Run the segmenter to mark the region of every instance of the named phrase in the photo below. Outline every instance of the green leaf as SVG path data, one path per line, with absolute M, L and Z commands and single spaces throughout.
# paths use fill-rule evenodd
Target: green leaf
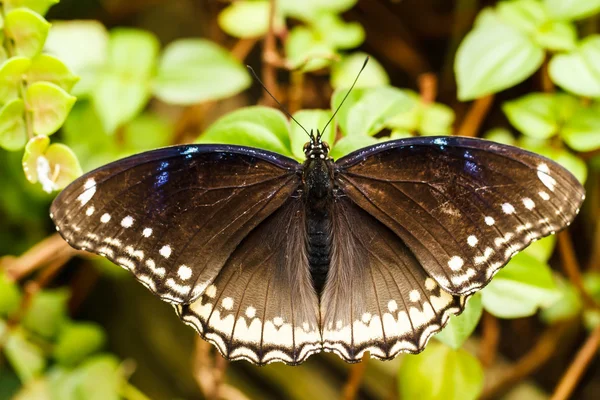
M 5 104 L 10 101 L 19 97 L 21 86 L 23 82 L 25 74 L 31 65 L 31 60 L 25 57 L 16 56 L 5 61 L 0 67 L 0 103 Z
M 546 139 L 551 137 L 558 133 L 561 128 L 564 121 L 570 119 L 575 108 L 578 107 L 577 100 L 570 96 L 561 94 L 537 93 L 532 93 L 515 100 L 506 102 L 501 106 L 511 124 L 524 134 L 533 138 Z
M 548 324 L 553 324 L 557 322 L 571 319 L 580 314 L 583 308 L 583 303 L 577 290 L 570 282 L 556 275 L 557 290 L 559 294 L 555 302 L 554 302 L 542 310 L 540 316 L 542 321 Z
M 519 318 L 533 315 L 539 307 L 547 307 L 555 301 L 558 295 L 549 265 L 523 252 L 513 257 L 507 266 L 500 270 L 487 287 L 482 290 L 482 300 L 485 309 L 494 315 L 501 318 Z
M 18 285 L 13 281 L 9 280 L 5 273 L 0 270 L 0 317 L 8 317 L 14 314 L 19 308 L 22 296 Z M 2 329 L 0 329 L 0 338 L 3 334 Z
M 92 323 L 72 323 L 64 326 L 60 333 L 56 344 L 53 350 L 53 355 L 57 362 L 66 366 L 71 366 L 76 365 L 92 354 L 98 351 L 106 343 L 106 335 L 99 325 Z
M 171 141 L 173 128 L 169 120 L 156 114 L 150 113 L 146 113 L 137 117 L 125 126 L 123 132 L 123 145 L 133 153 L 150 150 L 160 147 L 167 146 Z
M 255 1 L 240 1 L 232 3 L 221 12 L 218 17 L 219 26 L 227 33 L 232 36 L 240 38 L 247 38 L 260 37 L 266 34 L 269 25 L 270 7 L 270 2 L 265 0 L 259 0 Z M 274 27 L 275 31 L 281 30 L 285 25 L 280 13 L 278 12 L 274 22 Z
M 39 347 L 28 340 L 23 329 L 16 329 L 9 333 L 4 344 L 4 354 L 23 384 L 31 381 L 35 378 L 41 375 L 46 366 L 46 362 L 42 351 Z
M 547 21 L 539 27 L 534 36 L 534 38 L 537 44 L 551 51 L 568 51 L 574 49 L 577 44 L 577 32 L 576 28 L 572 23 L 559 21 Z
M 356 52 L 343 58 L 342 60 L 332 65 L 331 79 L 331 83 L 334 89 L 341 88 L 349 88 L 356 78 L 366 58 L 369 57 L 370 59 L 365 69 L 361 74 L 356 84 L 355 88 L 389 85 L 390 81 L 386 71 L 380 63 L 372 57 L 363 52 Z
M 70 95 L 60 87 L 52 83 L 44 82 L 37 82 L 28 86 L 26 94 L 28 111 L 33 114 L 33 130 L 36 135 L 50 135 L 56 132 L 62 126 L 75 102 L 76 98 Z
M 60 0 L 4 0 L 3 3 L 4 6 L 7 11 L 15 8 L 26 7 L 32 10 L 41 15 L 45 15 L 49 8 L 53 5 L 59 3 Z
M 97 83 L 100 72 L 107 62 L 109 37 L 108 33 L 105 27 L 97 21 L 55 21 L 51 27 L 45 47 L 46 52 L 57 57 L 72 71 L 82 79 L 74 87 L 74 94 L 80 96 L 90 94 Z
M 290 132 L 289 124 L 285 116 L 279 111 L 273 108 L 258 106 L 242 108 L 228 114 L 218 120 L 207 129 L 200 138 L 196 142 L 203 143 L 219 143 L 251 146 L 276 152 L 288 156 L 292 156 L 290 145 L 289 130 Z
M 159 48 L 158 39 L 151 33 L 135 29 L 118 29 L 111 32 L 108 51 L 108 64 L 99 76 L 98 82 L 92 93 L 94 104 L 107 132 L 112 133 L 122 124 L 127 122 L 139 114 L 151 96 L 151 76 L 154 71 Z
M 503 128 L 495 128 L 486 132 L 483 136 L 486 139 L 494 141 L 503 144 L 512 145 L 516 145 L 516 140 L 510 130 Z
M 480 294 L 476 293 L 469 300 L 463 312 L 458 316 L 455 315 L 451 316 L 446 326 L 435 336 L 436 338 L 455 350 L 461 348 L 464 343 L 473 332 L 478 324 L 482 314 L 483 308 Z
M 596 272 L 586 272 L 583 277 L 583 283 L 585 290 L 589 293 L 591 297 L 597 301 L 600 301 L 600 273 Z
M 591 16 L 600 11 L 600 0 L 544 0 L 544 3 L 548 12 L 554 19 L 573 20 L 579 19 Z
M 157 77 L 154 83 L 154 94 L 163 101 L 174 104 L 185 105 L 220 99 L 232 96 L 246 89 L 251 83 L 247 70 L 228 51 L 209 41 L 200 39 L 185 39 L 173 42 L 165 50 L 159 64 Z
M 533 74 L 542 64 L 544 57 L 544 51 L 525 34 L 517 28 L 499 21 L 491 11 L 483 11 L 474 30 L 468 33 L 458 49 L 455 64 L 455 70 L 459 93 L 458 97 L 462 102 L 482 97 L 511 87 L 523 81 Z
M 590 35 L 580 43 L 577 49 L 567 54 L 558 54 L 553 57 L 549 64 L 549 74 L 553 82 L 568 91 L 582 96 L 593 97 L 600 97 L 600 35 Z
M 56 337 L 60 330 L 67 321 L 67 303 L 70 296 L 69 291 L 64 289 L 58 289 L 56 290 L 43 290 L 36 293 L 32 299 L 23 320 L 23 326 L 29 330 L 49 339 Z
M 22 149 L 26 145 L 27 136 L 24 118 L 24 104 L 23 100 L 16 98 L 3 106 L 0 110 L 0 147 L 10 151 L 14 151 Z
M 362 135 L 373 135 L 377 133 L 395 116 L 410 109 L 413 102 L 406 92 L 396 88 L 385 86 L 380 87 L 355 89 L 348 97 L 344 105 L 339 111 L 337 115 L 337 122 L 341 129 L 347 136 Z M 332 109 L 337 109 L 341 102 L 348 92 L 347 88 L 336 90 L 332 97 Z
M 108 355 L 97 356 L 85 362 L 77 371 L 78 388 L 77 392 L 82 399 L 91 400 L 119 400 L 119 390 L 123 382 L 123 378 L 120 373 L 119 362 L 114 356 Z
M 79 78 L 73 74 L 63 62 L 52 55 L 42 54 L 35 57 L 31 62 L 31 66 L 27 72 L 26 79 L 29 85 L 37 82 L 44 81 L 52 83 L 58 86 L 69 93 L 72 90 L 74 85 L 78 82 Z
M 403 359 L 398 376 L 398 388 L 401 399 L 435 400 L 469 400 L 478 398 L 483 388 L 483 369 L 478 360 L 463 349 L 454 350 L 440 343 L 431 342 L 421 355 L 408 355 Z
M 310 23 L 321 13 L 330 13 L 339 14 L 350 9 L 356 4 L 357 0 L 330 0 L 326 1 L 318 0 L 306 0 L 302 1 L 292 0 L 280 0 L 278 3 L 282 13 L 286 16 L 292 17 Z
M 516 0 L 512 1 L 500 1 L 496 9 L 498 17 L 504 22 L 513 26 L 527 33 L 532 33 L 542 24 L 547 20 L 547 16 L 546 11 L 541 3 L 536 0 Z
M 536 241 L 528 246 L 523 252 L 533 257 L 542 262 L 548 262 L 553 253 L 556 246 L 556 235 L 552 235 Z
M 418 131 L 423 135 L 429 136 L 446 135 L 450 135 L 452 132 L 452 124 L 454 123 L 455 117 L 454 111 L 449 107 L 443 104 L 437 103 L 430 104 L 422 104 L 422 114 Z
M 14 53 L 16 55 L 32 58 L 41 52 L 47 37 L 50 25 L 44 18 L 35 12 L 25 8 L 17 8 L 7 13 L 4 20 L 6 36 L 13 41 Z
M 312 20 L 312 24 L 318 35 L 328 43 L 335 49 L 350 49 L 358 46 L 364 41 L 365 35 L 364 30 L 360 24 L 356 22 L 345 22 L 341 17 L 334 13 L 322 13 Z
M 596 103 L 591 106 L 581 106 L 577 108 L 572 118 L 568 119 L 560 135 L 570 148 L 580 152 L 587 152 L 596 150 L 600 148 L 600 104 Z
M 315 31 L 303 26 L 295 26 L 289 33 L 285 46 L 285 50 L 287 61 L 292 68 L 301 68 L 305 71 L 310 71 L 320 69 L 329 65 L 337 56 L 335 49 L 329 42 Z
M 344 137 L 337 141 L 331 150 L 329 156 L 335 160 L 340 158 L 354 151 L 362 148 L 368 146 L 378 143 L 380 141 L 370 136 L 359 135 L 361 136 L 348 136 Z
M 331 117 L 332 113 L 330 110 L 302 110 L 294 113 L 294 118 L 309 131 L 315 132 L 319 129 L 322 129 Z M 305 155 L 303 150 L 304 144 L 308 142 L 309 138 L 304 130 L 296 124 L 292 122 L 290 136 L 292 153 L 297 160 L 305 160 Z M 335 139 L 335 132 L 331 123 L 322 135 L 323 141 L 332 144 Z

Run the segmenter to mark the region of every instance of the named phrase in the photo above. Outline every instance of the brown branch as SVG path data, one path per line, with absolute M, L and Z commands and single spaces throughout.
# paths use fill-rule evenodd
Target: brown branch
M 556 90 L 555 86 L 549 75 L 549 57 L 546 57 L 539 72 L 540 76 L 540 83 L 543 91 L 547 93 L 554 93 Z
M 457 131 L 457 136 L 477 137 L 480 129 L 480 128 L 492 106 L 494 99 L 494 95 L 489 95 L 475 100 L 464 119 L 460 127 Z
M 517 363 L 511 368 L 507 374 L 500 378 L 500 380 L 487 387 L 482 394 L 481 399 L 493 399 L 498 397 L 515 386 L 518 383 L 534 372 L 550 359 L 554 352 L 569 324 L 562 323 L 550 327 L 544 331 L 533 348 L 516 362 Z
M 244 61 L 253 49 L 259 40 L 255 38 L 244 38 L 237 41 L 235 45 L 231 48 L 230 52 L 232 56 L 241 62 L 245 62 Z
M 575 286 L 580 294 L 586 306 L 592 308 L 600 309 L 600 307 L 585 289 L 579 266 L 568 230 L 564 230 L 558 234 L 558 245 L 560 253 L 561 263 L 566 275 Z
M 551 400 L 565 400 L 569 398 L 597 351 L 600 346 L 600 323 L 592 332 L 561 379 L 555 390 Z
M 343 391 L 342 400 L 352 400 L 356 399 L 358 394 L 365 371 L 367 366 L 367 362 L 370 356 L 368 352 L 363 355 L 361 362 L 350 366 L 350 373 L 347 381 Z
M 262 59 L 263 63 L 262 70 L 262 80 L 267 91 L 277 98 L 279 97 L 279 90 L 277 82 L 277 77 L 276 62 L 279 58 L 276 47 L 276 38 L 274 30 L 274 26 L 276 14 L 276 0 L 270 0 L 269 22 L 268 31 L 264 39 L 263 52 Z M 260 103 L 266 105 L 274 106 L 276 104 L 273 100 L 267 93 L 263 93 Z
M 298 110 L 302 108 L 303 102 L 304 76 L 303 71 L 299 70 L 293 70 L 291 73 L 291 84 L 288 90 L 288 111 L 292 114 Z
M 490 367 L 494 363 L 497 354 L 500 336 L 500 327 L 498 319 L 485 310 L 482 317 L 482 338 L 480 346 L 480 352 L 479 357 L 481 362 L 484 367 Z
M 36 270 L 47 264 L 51 264 L 58 259 L 62 259 L 62 265 L 79 252 L 72 248 L 57 234 L 53 234 L 35 245 L 25 253 L 18 257 L 4 257 L 0 259 L 0 265 L 11 279 L 18 280 L 22 279 L 29 275 Z
M 426 104 L 430 104 L 435 102 L 437 95 L 437 87 L 438 81 L 437 76 L 433 73 L 424 73 L 418 76 L 418 83 L 420 91 L 421 100 Z

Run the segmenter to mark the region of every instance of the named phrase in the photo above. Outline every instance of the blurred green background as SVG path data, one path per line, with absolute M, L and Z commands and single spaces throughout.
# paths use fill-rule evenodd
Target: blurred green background
M 334 399 L 567 399 L 597 399 L 600 392 L 600 100 L 600 0 L 300 0 L 1 0 L 0 13 L 0 399 Z M 264 148 L 302 160 L 306 134 L 286 118 L 244 68 L 251 64 L 269 89 L 307 129 L 322 128 L 343 98 L 367 55 L 372 58 L 353 91 L 325 135 L 335 159 L 360 147 L 387 140 L 420 135 L 457 135 L 482 137 L 536 151 L 564 165 L 586 186 L 587 199 L 576 222 L 566 231 L 535 243 L 517 256 L 429 344 L 424 353 L 387 362 L 369 360 L 350 366 L 330 354 L 315 355 L 299 367 L 272 365 L 259 368 L 244 362 L 227 363 L 177 318 L 171 307 L 160 301 L 123 270 L 100 258 L 70 249 L 54 231 L 47 208 L 58 191 L 82 173 L 127 155 L 175 143 L 232 143 Z

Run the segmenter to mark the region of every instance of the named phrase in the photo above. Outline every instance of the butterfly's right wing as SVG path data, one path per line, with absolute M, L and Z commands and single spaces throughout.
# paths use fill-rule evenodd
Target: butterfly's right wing
M 216 278 L 200 298 L 191 304 L 176 306 L 177 313 L 183 321 L 195 328 L 203 338 L 214 344 L 223 356 L 231 360 L 243 359 L 260 365 L 275 361 L 281 361 L 292 365 L 301 363 L 310 355 L 321 350 L 321 337 L 318 325 L 318 300 L 312 284 L 306 250 L 306 234 L 303 201 L 296 197 L 290 199 L 247 236 L 227 261 Z
M 187 303 L 196 299 L 210 284 L 226 261 L 246 235 L 290 198 L 300 185 L 299 164 L 295 161 L 277 154 L 245 147 L 221 145 L 184 145 L 150 151 L 114 162 L 82 176 L 61 192 L 52 204 L 51 215 L 60 233 L 72 247 L 97 253 L 130 270 L 138 280 L 163 299 L 172 303 Z

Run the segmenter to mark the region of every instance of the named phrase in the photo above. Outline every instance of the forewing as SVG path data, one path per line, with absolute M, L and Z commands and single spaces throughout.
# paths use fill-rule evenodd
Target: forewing
M 318 325 L 318 301 L 313 287 L 306 255 L 304 209 L 301 199 L 293 198 L 252 231 L 234 252 L 214 281 L 200 298 L 190 305 L 177 305 L 176 309 L 182 320 L 195 328 L 203 338 L 216 345 L 223 356 L 231 360 L 243 359 L 260 365 L 275 361 L 282 361 L 289 364 L 299 364 L 312 354 L 321 350 L 321 337 Z
M 394 358 L 399 352 L 417 353 L 423 349 L 430 337 L 444 326 L 450 315 L 462 312 L 466 298 L 462 296 L 454 296 L 443 290 L 426 272 L 411 252 L 397 235 L 347 198 L 338 198 L 334 205 L 332 252 L 330 269 L 321 300 L 321 309 L 324 350 L 334 352 L 348 362 L 359 362 L 365 351 L 369 351 L 372 357 L 385 360 Z
M 187 303 L 198 297 L 214 279 L 231 254 L 246 235 L 287 200 L 296 190 L 300 182 L 297 172 L 299 164 L 293 160 L 264 151 L 234 146 L 187 145 L 161 149 L 140 154 L 115 162 L 82 176 L 60 193 L 51 206 L 51 216 L 60 233 L 71 246 L 99 254 L 131 271 L 139 281 L 166 301 L 177 303 Z
M 341 192 L 392 230 L 408 247 L 426 271 L 447 291 L 460 295 L 472 293 L 487 284 L 496 272 L 509 261 L 512 256 L 535 240 L 556 232 L 570 224 L 578 212 L 584 198 L 584 189 L 569 172 L 549 159 L 514 147 L 478 139 L 454 137 L 414 138 L 390 142 L 366 148 L 341 159 L 336 164 L 336 180 Z

